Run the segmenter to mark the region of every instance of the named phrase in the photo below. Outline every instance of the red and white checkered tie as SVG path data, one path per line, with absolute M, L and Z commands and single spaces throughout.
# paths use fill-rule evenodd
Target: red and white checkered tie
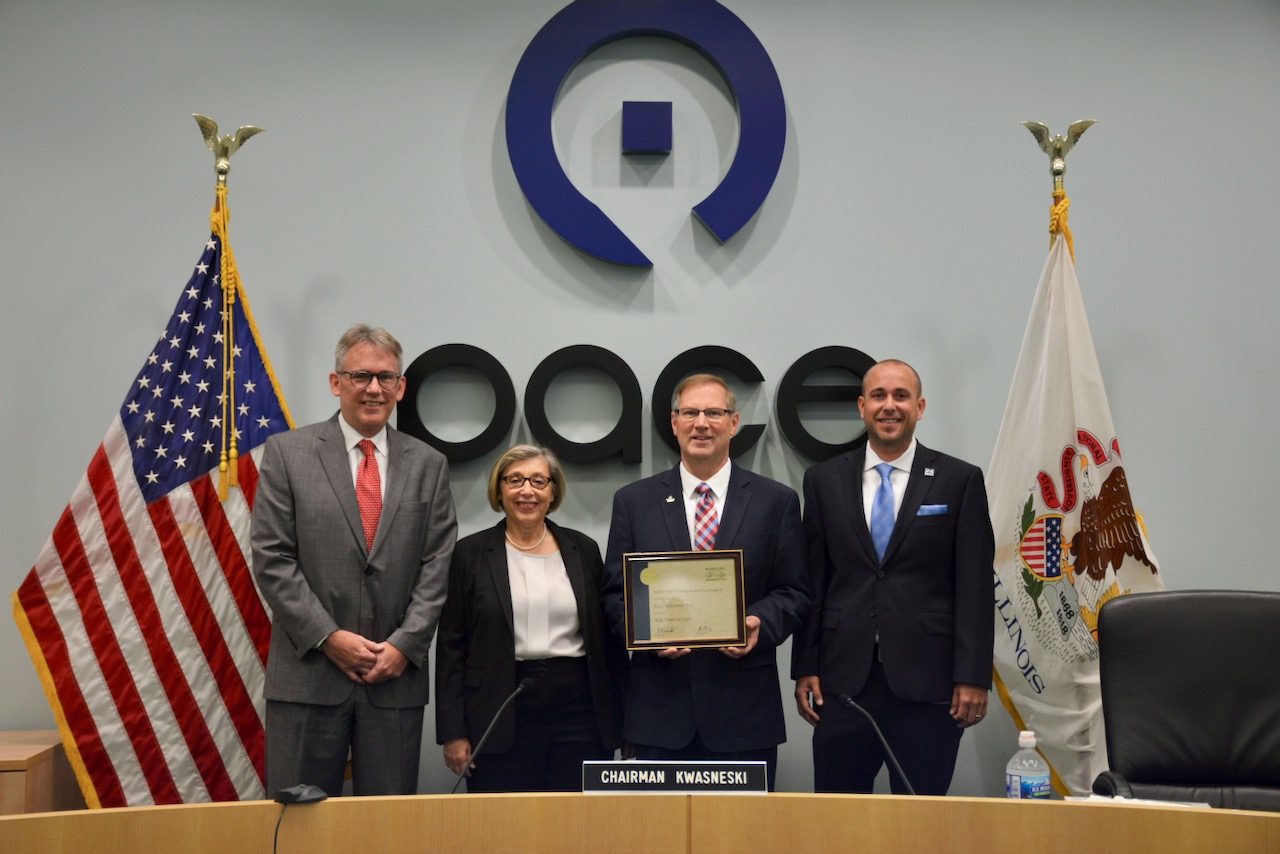
M 695 550 L 713 550 L 719 524 L 713 494 L 709 486 L 705 482 L 699 484 L 694 491 L 700 496 L 695 509 L 695 539 L 694 546 Z
M 364 529 L 367 548 L 371 551 L 378 525 L 382 504 L 379 469 L 375 455 L 375 447 L 372 441 L 365 439 L 359 442 L 357 447 L 365 454 L 359 465 L 356 483 L 356 490 L 360 513 Z

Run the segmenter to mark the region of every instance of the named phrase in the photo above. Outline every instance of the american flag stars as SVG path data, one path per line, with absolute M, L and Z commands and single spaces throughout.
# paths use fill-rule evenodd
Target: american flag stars
M 134 452 L 134 470 L 149 502 L 196 476 L 218 468 L 225 442 L 233 435 L 238 443 L 260 444 L 252 439 L 287 427 L 274 393 L 262 397 L 258 388 L 270 383 L 252 340 L 252 330 L 240 312 L 235 312 L 234 344 L 230 349 L 234 378 L 234 411 L 227 412 L 223 362 L 226 357 L 225 313 L 220 278 L 220 249 L 217 239 L 209 241 L 171 318 L 137 378 L 134 388 L 119 413 Z M 228 437 L 223 435 L 224 424 L 233 413 Z M 254 398 L 266 399 L 266 408 L 260 412 Z

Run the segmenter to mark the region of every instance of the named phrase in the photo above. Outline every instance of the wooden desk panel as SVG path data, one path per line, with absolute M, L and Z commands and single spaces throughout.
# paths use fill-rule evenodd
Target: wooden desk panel
M 230 854 L 234 852 L 270 852 L 274 826 L 280 807 L 272 802 L 258 802 L 159 807 L 142 807 L 46 813 L 28 816 L 0 817 L 0 854 L 143 854 L 178 851 L 194 854 Z M 281 846 L 281 854 L 294 850 Z
M 826 795 L 777 793 L 765 799 L 738 797 L 692 798 L 689 850 L 704 854 L 743 851 L 747 849 L 858 852 L 928 851 L 987 852 L 1175 851 L 1190 854 L 1280 852 L 1280 814 L 1207 809 L 1052 801 L 1040 802 L 982 798 Z
M 773 851 L 826 852 L 1017 852 L 1164 851 L 1245 854 L 1280 851 L 1280 814 L 1085 803 L 1033 803 L 995 799 L 783 794 L 764 796 L 592 796 L 570 795 L 476 795 L 333 799 L 317 804 L 288 807 L 280 828 L 279 854 L 369 854 L 546 852 L 603 854 Z M 0 818 L 0 854 L 120 854 L 180 850 L 194 854 L 269 850 L 281 807 L 269 801 L 243 803 L 80 811 Z
M 357 851 L 412 852 L 457 852 L 461 854 L 500 854 L 504 852 L 592 852 L 596 854 L 673 854 L 688 849 L 688 798 L 684 796 L 604 796 L 528 794 L 478 795 L 332 799 L 317 805 L 315 814 L 287 814 L 281 829 L 281 851 L 322 854 Z
M 676 854 L 688 848 L 688 796 L 682 796 L 508 795 L 423 796 L 331 799 L 317 804 L 289 806 L 279 828 L 279 854 L 348 854 L 352 852 L 494 854 L 505 852 L 591 852 L 595 854 Z M 270 800 L 244 803 L 114 809 L 0 818 L 0 854 L 137 854 L 141 852 L 181 850 L 193 854 L 272 850 L 272 837 L 282 808 Z
M 0 732 L 0 815 L 7 815 L 83 808 L 85 803 L 77 785 L 61 744 L 60 735 L 56 730 Z

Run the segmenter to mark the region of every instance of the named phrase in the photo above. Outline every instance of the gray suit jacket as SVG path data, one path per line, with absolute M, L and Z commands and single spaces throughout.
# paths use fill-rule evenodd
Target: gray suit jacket
M 340 628 L 393 645 L 412 662 L 401 677 L 367 688 L 370 701 L 383 708 L 404 708 L 425 705 L 429 697 L 428 653 L 446 594 L 449 564 L 456 536 L 456 522 L 444 456 L 420 441 L 388 427 L 388 472 L 381 517 L 372 550 L 367 549 L 349 460 L 336 414 L 327 421 L 272 436 L 265 445 L 252 520 L 253 567 L 261 591 L 272 612 L 273 626 L 265 689 L 266 699 L 324 705 L 343 703 L 355 685 L 315 647 L 326 635 Z

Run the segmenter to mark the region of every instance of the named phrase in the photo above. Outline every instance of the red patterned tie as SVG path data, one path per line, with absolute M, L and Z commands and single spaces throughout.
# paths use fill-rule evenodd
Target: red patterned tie
M 365 454 L 359 466 L 356 484 L 357 497 L 366 540 L 367 548 L 371 551 L 378 525 L 382 504 L 379 469 L 375 455 L 375 447 L 371 440 L 365 439 L 359 442 L 357 447 Z
M 711 489 L 706 483 L 700 483 L 694 490 L 699 496 L 695 511 L 695 539 L 694 546 L 695 550 L 713 550 L 718 529 L 718 515 L 715 508 L 714 499 Z

